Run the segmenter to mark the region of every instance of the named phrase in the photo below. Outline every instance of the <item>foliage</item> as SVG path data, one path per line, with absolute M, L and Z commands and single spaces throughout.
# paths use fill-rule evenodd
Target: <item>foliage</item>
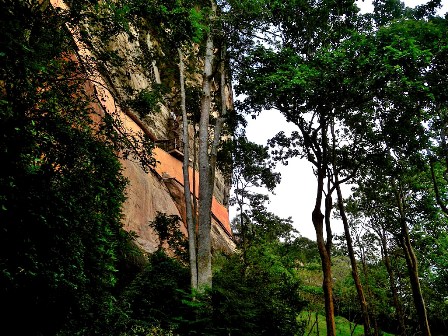
M 154 32 L 155 38 L 166 46 L 168 43 L 175 44 L 174 49 L 181 46 L 186 41 L 191 41 L 195 43 L 203 42 L 204 34 L 207 30 L 207 26 L 204 21 L 206 20 L 205 16 L 201 9 L 203 6 L 200 1 L 191 1 L 187 0 L 181 1 L 174 0 L 164 1 L 154 0 L 150 1 L 142 0 L 129 0 L 130 11 L 130 15 L 145 19 L 151 22 L 151 28 Z
M 129 104 L 133 109 L 137 111 L 142 118 L 149 114 L 156 113 L 160 112 L 160 105 L 163 101 L 163 94 L 165 90 L 162 85 L 157 85 L 153 84 L 151 90 L 145 89 L 142 90 L 137 93 L 136 97 L 131 100 Z
M 121 295 L 120 299 L 128 317 L 126 324 L 120 329 L 123 335 L 133 335 L 133 331 L 139 330 L 143 333 L 154 328 L 160 328 L 166 332 L 184 335 L 200 334 L 207 335 L 245 335 L 293 335 L 300 334 L 302 324 L 297 321 L 296 317 L 304 304 L 298 295 L 299 280 L 286 256 L 279 255 L 280 245 L 272 244 L 253 246 L 249 257 L 244 264 L 240 255 L 224 256 L 216 256 L 213 291 L 189 294 L 189 273 L 187 268 L 177 261 L 169 257 L 160 249 L 149 257 L 149 263 Z
M 244 260 L 238 255 L 229 256 L 219 267 L 219 271 L 214 275 L 214 287 L 212 299 L 214 309 L 215 323 L 221 332 L 217 335 L 227 335 L 229 332 L 234 335 L 296 335 L 301 333 L 302 325 L 297 321 L 296 317 L 304 305 L 298 294 L 300 283 L 292 264 L 288 263 L 287 257 L 282 256 L 279 251 L 280 245 L 273 243 L 265 243 L 251 246 L 247 252 Z
M 226 258 L 222 264 L 218 266 L 218 271 L 215 275 L 213 303 L 220 317 L 224 322 L 222 329 L 237 335 L 250 335 L 265 334 L 286 335 L 299 334 L 303 332 L 302 325 L 296 317 L 305 304 L 304 300 L 299 294 L 302 282 L 297 269 L 298 264 L 302 255 L 303 239 L 295 237 L 295 232 L 290 219 L 283 219 L 265 209 L 265 196 L 254 194 L 245 194 L 249 201 L 249 206 L 237 223 L 236 232 L 244 239 L 238 243 L 242 252 Z M 257 174 L 249 173 L 248 180 L 257 178 Z M 253 172 L 251 167 L 246 167 L 247 171 Z M 245 169 L 243 164 L 240 169 Z
M 141 155 L 147 165 L 155 163 L 141 145 L 143 139 L 130 139 L 113 116 L 107 115 L 96 125 L 95 103 L 86 84 L 85 68 L 73 60 L 76 50 L 66 24 L 80 27 L 80 35 L 89 46 L 96 40 L 103 47 L 116 35 L 125 32 L 130 40 L 151 34 L 158 43 L 146 51 L 139 67 L 148 67 L 156 58 L 164 74 L 164 84 L 171 88 L 177 84 L 177 49 L 183 47 L 190 81 L 199 76 L 196 56 L 202 54 L 205 38 L 213 33 L 215 46 L 227 48 L 239 80 L 236 92 L 248 94 L 239 109 L 255 116 L 262 110 L 277 107 L 299 129 L 290 136 L 280 133 L 272 143 L 275 158 L 283 161 L 296 156 L 308 159 L 330 186 L 337 174 L 346 180 L 352 179 L 358 183 L 348 207 L 350 218 L 362 229 L 352 225 L 371 317 L 381 328 L 394 328 L 399 308 L 392 299 L 392 283 L 397 287 L 411 332 L 416 332 L 417 311 L 411 303 L 413 294 L 403 254 L 405 227 L 418 260 L 421 288 L 433 330 L 443 330 L 448 318 L 447 192 L 447 56 L 446 19 L 433 16 L 440 1 L 431 1 L 415 9 L 406 8 L 397 0 L 377 0 L 373 14 L 358 16 L 354 1 L 219 1 L 219 17 L 212 17 L 208 1 L 168 0 L 68 1 L 71 11 L 54 11 L 47 1 L 1 1 L 0 9 L 4 18 L 0 22 L 0 154 L 3 162 L 0 183 L 0 300 L 5 320 L 3 330 L 12 334 L 47 335 L 170 335 L 177 334 L 238 335 L 289 335 L 304 332 L 297 317 L 307 299 L 310 310 L 323 311 L 319 253 L 314 243 L 296 236 L 290 221 L 267 211 L 264 205 L 269 197 L 253 192 L 250 187 L 266 186 L 271 192 L 279 179 L 266 147 L 251 143 L 243 136 L 227 143 L 234 163 L 226 165 L 241 185 L 235 193 L 241 216 L 234 222 L 237 234 L 242 236 L 241 252 L 230 256 L 216 256 L 213 291 L 189 294 L 188 269 L 159 250 L 146 261 L 120 225 L 125 183 L 116 153 Z M 357 322 L 359 310 L 345 257 L 332 255 L 334 299 L 338 313 Z M 159 232 L 161 246 L 166 243 L 182 254 L 186 254 L 176 217 L 159 214 L 151 225 Z M 128 105 L 143 116 L 157 111 L 158 103 L 170 95 L 156 85 L 150 90 L 141 90 Z M 191 81 L 187 90 L 188 112 L 194 122 L 199 120 L 201 92 Z M 99 47 L 96 56 L 107 64 L 118 64 L 122 57 Z M 337 334 L 352 334 L 346 320 L 336 318 Z M 15 324 L 16 316 L 28 315 L 28 324 Z M 391 272 L 386 266 L 386 253 L 390 256 Z M 385 244 L 378 247 L 379 238 L 385 237 Z M 396 199 L 405 204 L 401 213 Z M 223 102 L 213 97 L 217 107 Z
M 176 260 L 167 256 L 163 250 L 159 250 L 149 256 L 149 263 L 135 278 L 123 292 L 120 298 L 121 304 L 129 315 L 126 330 L 150 330 L 153 328 L 160 328 L 166 332 L 178 329 L 182 316 L 187 316 L 188 312 L 187 307 L 182 304 L 182 300 L 189 298 L 186 294 L 189 290 L 189 274 L 188 269 Z
M 319 334 L 317 332 L 317 328 L 315 322 L 315 318 L 312 314 L 312 312 L 303 312 L 299 315 L 301 319 L 307 322 L 306 330 L 305 335 L 312 335 L 310 336 L 319 335 L 325 335 L 326 333 L 325 317 L 321 315 L 317 315 Z M 336 318 L 336 325 L 337 335 L 344 336 L 350 336 L 354 335 L 356 336 L 360 336 L 364 335 L 364 329 L 362 325 L 358 325 L 342 317 L 338 316 Z M 392 336 L 392 334 L 383 332 L 379 335 L 384 336 Z
M 233 145 L 233 159 L 232 159 L 234 179 L 238 179 L 241 184 L 245 184 L 251 187 L 259 187 L 264 186 L 271 192 L 280 181 L 280 174 L 273 171 L 274 165 L 270 160 L 268 149 L 268 147 L 256 144 L 250 141 L 244 136 L 244 135 L 235 138 Z
M 132 152 L 130 139 L 126 139 L 112 118 L 105 117 L 102 122 L 95 124 L 92 98 L 88 92 L 82 67 L 72 57 L 75 52 L 72 39 L 65 26 L 67 17 L 60 15 L 45 2 L 35 1 L 1 1 L 0 8 L 2 15 L 0 37 L 0 151 L 2 158 L 2 173 L 0 177 L 0 284 L 0 300 L 4 317 L 3 329 L 6 333 L 34 335 L 75 334 L 109 334 L 116 323 L 124 317 L 116 302 L 115 292 L 128 281 L 120 272 L 125 264 L 138 266 L 138 254 L 133 247 L 132 235 L 122 230 L 121 221 L 126 181 L 121 174 L 121 167 L 116 153 L 121 150 Z M 28 316 L 28 322 L 16 324 L 17 316 Z M 128 268 L 128 278 L 135 271 Z
M 299 129 L 288 136 L 281 131 L 272 143 L 275 159 L 286 161 L 292 157 L 305 158 L 314 165 L 314 173 L 321 183 L 320 192 L 327 183 L 327 196 L 331 195 L 331 185 L 337 183 L 336 177 L 347 180 L 354 177 L 358 186 L 369 187 L 370 193 L 365 196 L 363 206 L 373 211 L 369 214 L 374 230 L 383 220 L 389 234 L 394 237 L 390 245 L 397 244 L 404 249 L 404 240 L 409 230 L 412 244 L 420 261 L 421 272 L 426 273 L 437 264 L 427 259 L 431 254 L 424 250 L 426 246 L 437 246 L 435 242 L 446 225 L 444 202 L 446 191 L 439 168 L 446 165 L 446 121 L 444 117 L 445 93 L 444 87 L 445 75 L 439 76 L 445 69 L 441 62 L 446 56 L 446 20 L 434 17 L 432 11 L 438 4 L 437 0 L 418 10 L 405 9 L 398 1 L 376 1 L 375 22 L 370 25 L 354 17 L 356 11 L 348 2 L 336 4 L 313 2 L 297 7 L 309 14 L 304 20 L 308 20 L 316 11 L 332 14 L 322 16 L 318 22 L 311 20 L 303 25 L 296 23 L 302 19 L 279 6 L 276 18 L 281 23 L 278 27 L 280 33 L 274 43 L 261 43 L 250 50 L 244 57 L 238 78 L 237 92 L 246 95 L 239 107 L 254 116 L 264 109 L 277 109 Z M 377 273 L 377 279 L 367 269 L 364 281 L 369 291 L 371 315 L 384 321 L 383 317 L 392 313 L 384 310 L 388 305 L 374 303 L 386 302 L 385 293 L 373 289 L 382 288 L 388 282 Z M 413 275 L 401 267 L 399 274 L 400 289 L 408 299 L 416 298 L 416 306 L 421 306 L 415 278 L 413 283 L 403 280 L 406 273 Z M 315 24 L 319 29 L 312 38 L 306 35 L 306 24 Z M 368 269 L 372 260 L 362 253 L 363 265 Z M 404 210 L 400 214 L 396 200 L 402 197 Z M 337 17 L 346 10 L 346 20 Z M 372 247 L 357 245 L 358 251 Z M 428 175 L 431 166 L 433 186 Z M 332 243 L 330 234 L 325 244 Z M 428 277 L 420 277 L 423 285 Z M 408 289 L 412 283 L 413 295 Z M 421 317 L 423 309 L 417 308 Z M 329 211 L 325 216 L 330 219 Z
M 157 233 L 159 240 L 159 250 L 162 250 L 164 248 L 169 248 L 173 250 L 175 255 L 179 258 L 185 262 L 188 260 L 188 243 L 184 233 L 181 232 L 180 229 L 181 218 L 176 215 L 167 215 L 163 213 L 157 212 L 155 219 L 150 223 L 150 227 L 152 227 Z M 167 247 L 162 245 L 167 244 Z

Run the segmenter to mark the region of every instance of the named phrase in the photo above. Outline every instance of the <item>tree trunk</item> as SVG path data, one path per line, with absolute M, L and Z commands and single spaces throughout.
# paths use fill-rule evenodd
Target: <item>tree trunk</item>
M 211 287 L 212 283 L 211 260 L 211 197 L 213 190 L 213 181 L 211 181 L 211 175 L 208 150 L 209 130 L 209 119 L 211 107 L 211 83 L 213 55 L 213 43 L 211 33 L 209 33 L 207 38 L 202 90 L 201 105 L 201 111 L 199 127 L 199 149 L 198 153 L 199 165 L 199 212 L 198 245 L 198 287 Z
M 186 109 L 186 98 L 184 81 L 184 68 L 183 55 L 181 49 L 178 49 L 179 61 L 181 96 L 181 105 L 183 125 L 182 135 L 183 139 L 183 151 L 184 149 L 183 166 L 184 192 L 186 211 L 186 218 L 188 233 L 189 253 L 191 284 L 192 289 L 198 289 L 197 259 L 196 252 L 196 233 L 195 222 L 193 218 L 193 215 L 191 199 L 191 191 L 189 181 L 189 144 L 188 123 Z
M 324 221 L 325 219 L 326 237 L 326 248 L 331 260 L 331 256 L 330 252 L 332 248 L 332 237 L 331 220 L 331 213 L 333 206 L 332 194 L 333 190 L 331 187 L 330 179 L 328 177 L 327 182 L 327 193 L 325 196 L 324 204 L 325 208 L 325 215 Z
M 327 332 L 327 336 L 336 336 L 336 332 L 334 314 L 334 308 L 332 280 L 331 261 L 330 251 L 331 245 L 331 237 L 327 236 L 329 238 L 330 242 L 325 243 L 323 228 L 324 228 L 324 216 L 321 211 L 321 207 L 323 199 L 324 184 L 324 180 L 326 176 L 326 171 L 328 167 L 327 154 L 327 150 L 328 140 L 327 135 L 328 127 L 325 118 L 321 116 L 320 125 L 322 136 L 321 143 L 319 144 L 322 151 L 315 154 L 318 154 L 316 158 L 317 162 L 316 166 L 317 174 L 317 188 L 314 209 L 312 213 L 312 220 L 316 233 L 316 237 L 321 263 L 323 275 L 323 283 L 322 285 L 324 293 Z M 329 216 L 328 207 L 326 203 L 326 215 Z M 327 228 L 330 224 L 328 218 L 326 222 Z M 302 132 L 306 137 L 308 134 L 302 131 Z
M 200 118 L 199 127 L 199 151 L 198 155 L 199 163 L 199 197 L 198 242 L 198 252 L 197 256 L 198 264 L 198 285 L 199 289 L 212 288 L 211 250 L 211 208 L 214 183 L 212 176 L 213 171 L 210 164 L 209 149 L 209 123 L 211 108 L 211 94 L 212 68 L 214 56 L 214 46 L 212 32 L 212 27 L 216 11 L 216 6 L 215 1 L 211 0 L 210 29 L 206 40 L 203 76 Z
M 406 227 L 406 232 L 402 232 L 403 237 L 401 242 L 405 256 L 406 262 L 408 269 L 414 302 L 417 313 L 418 318 L 421 331 L 424 336 L 429 336 L 431 335 L 424 299 L 421 290 L 418 272 L 418 262 L 412 247 L 410 243 L 409 234 Z
M 316 234 L 318 248 L 321 260 L 323 275 L 323 285 L 322 285 L 324 293 L 326 318 L 327 332 L 327 336 L 336 336 L 336 332 L 334 316 L 334 307 L 333 296 L 332 279 L 331 264 L 330 251 L 328 251 L 325 243 L 323 230 L 324 224 L 324 216 L 320 210 L 322 202 L 325 172 L 321 165 L 318 169 L 317 183 L 318 181 L 316 200 L 314 209 L 312 213 L 312 219 Z
M 448 209 L 442 199 L 440 193 L 438 186 L 437 180 L 435 175 L 434 166 L 434 162 L 430 162 L 430 170 L 436 198 L 436 201 L 440 208 L 444 213 L 446 215 L 448 215 Z
M 391 266 L 387 245 L 386 237 L 384 228 L 381 228 L 381 232 L 376 231 L 379 235 L 381 241 L 384 258 L 384 261 L 389 278 L 389 282 L 391 290 L 393 296 L 393 300 L 397 315 L 397 318 L 399 326 L 399 331 L 401 336 L 406 336 L 406 329 L 404 320 L 404 316 L 401 304 L 399 299 L 398 292 L 395 279 L 395 275 L 393 270 Z
M 327 336 L 335 336 L 336 332 L 334 316 L 334 311 L 333 292 L 332 283 L 331 260 L 329 252 L 327 251 L 325 242 L 323 238 L 323 227 L 324 217 L 320 210 L 315 208 L 312 215 L 314 227 L 315 227 L 317 237 L 317 241 L 319 252 L 321 258 L 321 262 L 323 274 L 323 287 L 325 303 L 326 320 L 327 330 Z
M 354 280 L 363 317 L 365 334 L 366 336 L 370 336 L 371 334 L 370 320 L 369 315 L 367 301 L 366 301 L 362 285 L 359 276 L 352 240 L 349 228 L 348 220 L 346 214 L 341 190 L 340 185 L 338 179 L 337 173 L 335 173 L 335 184 L 338 198 L 337 202 L 342 221 L 343 223 L 347 246 L 348 251 L 351 264 L 352 274 Z
M 221 49 L 220 72 L 220 85 L 221 107 L 221 112 L 216 122 L 214 130 L 212 146 L 210 154 L 210 159 L 211 173 L 212 181 L 214 181 L 217 159 L 218 146 L 221 139 L 221 135 L 227 113 L 227 109 L 226 100 L 227 100 L 226 93 L 226 77 L 225 66 L 226 46 L 222 44 Z
M 373 320 L 373 324 L 374 336 L 379 336 L 380 334 L 380 330 L 378 326 L 378 322 L 376 317 L 374 315 Z
M 403 202 L 400 191 L 395 187 L 395 192 L 397 204 L 399 211 L 400 217 L 401 237 L 400 241 L 404 253 L 409 275 L 411 286 L 414 303 L 417 313 L 420 328 L 422 335 L 427 336 L 431 335 L 425 304 L 421 289 L 418 272 L 418 262 L 411 243 L 408 229 L 405 217 L 405 212 Z

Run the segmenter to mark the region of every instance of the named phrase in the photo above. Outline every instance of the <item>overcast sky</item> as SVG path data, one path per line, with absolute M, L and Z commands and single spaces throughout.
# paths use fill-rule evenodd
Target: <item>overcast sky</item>
M 311 213 L 313 209 L 316 192 L 316 184 L 311 165 L 308 161 L 303 159 L 292 158 L 286 167 L 279 164 L 277 170 L 282 174 L 282 182 L 275 188 L 275 195 L 270 196 L 271 201 L 267 207 L 270 211 L 283 218 L 292 217 L 295 228 L 299 231 L 302 236 L 315 240 L 316 236 L 311 219 Z M 273 111 L 265 111 L 260 114 L 260 116 L 255 119 L 248 118 L 248 125 L 246 129 L 246 134 L 248 139 L 259 144 L 265 145 L 269 139 L 276 135 L 279 131 L 283 131 L 288 134 L 295 129 L 294 125 L 287 123 L 284 118 L 279 112 Z M 370 12 L 374 10 L 370 0 L 358 1 L 358 5 L 362 12 Z M 338 234 L 343 232 L 342 222 L 332 219 L 332 228 L 334 233 Z M 422 0 L 405 0 L 405 4 L 411 8 L 428 1 Z M 442 0 L 443 7 L 440 13 L 444 13 L 448 11 L 448 0 Z M 346 198 L 350 192 L 350 187 L 346 187 L 342 190 Z M 235 215 L 235 209 L 231 207 L 230 212 L 231 220 Z

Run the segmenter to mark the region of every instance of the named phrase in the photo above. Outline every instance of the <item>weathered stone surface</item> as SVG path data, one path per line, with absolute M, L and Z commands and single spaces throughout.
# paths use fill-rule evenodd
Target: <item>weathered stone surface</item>
M 149 222 L 153 221 L 158 211 L 170 215 L 176 215 L 181 216 L 170 194 L 166 187 L 156 174 L 150 172 L 146 174 L 138 164 L 127 160 L 123 161 L 124 175 L 128 178 L 129 182 L 127 189 L 127 199 L 123 207 L 124 216 L 123 223 L 125 229 L 129 231 L 133 231 L 138 235 L 137 242 L 146 252 L 153 252 L 157 249 L 159 242 L 157 235 L 149 226 Z
M 98 104 L 92 107 L 97 111 L 99 117 L 106 113 L 110 115 L 123 125 L 130 134 L 151 133 L 151 139 L 158 140 L 170 139 L 172 130 L 169 126 L 174 113 L 167 106 L 162 105 L 159 113 L 150 113 L 145 117 L 137 120 L 133 117 L 135 113 L 129 114 L 128 101 L 136 96 L 138 91 L 145 89 L 149 90 L 154 83 L 160 84 L 160 73 L 154 61 L 150 67 L 143 68 L 138 61 L 144 55 L 143 48 L 149 49 L 153 48 L 148 32 L 142 32 L 130 26 L 130 37 L 125 33 L 117 34 L 106 48 L 115 51 L 124 59 L 124 64 L 118 67 L 106 63 L 96 64 L 90 64 L 88 76 L 92 84 L 87 90 L 97 97 Z M 149 226 L 149 222 L 155 219 L 157 212 L 179 216 L 185 220 L 185 203 L 183 199 L 182 178 L 178 178 L 171 183 L 167 180 L 165 184 L 163 174 L 156 171 L 145 173 L 138 163 L 128 160 L 123 160 L 123 172 L 130 182 L 127 188 L 127 199 L 123 206 L 123 225 L 125 229 L 137 233 L 137 243 L 147 252 L 154 252 L 160 244 L 157 235 Z M 217 172 L 217 184 L 213 206 L 216 215 L 212 224 L 212 241 L 214 249 L 229 252 L 235 248 L 231 236 L 227 210 L 228 184 L 221 174 Z M 90 46 L 96 44 L 94 40 L 89 46 L 83 43 L 78 31 L 73 27 L 69 27 L 78 48 L 79 61 L 88 63 L 96 59 L 95 54 L 98 50 L 91 50 Z M 172 176 L 182 175 L 180 164 L 171 158 L 167 158 L 165 162 L 171 162 L 175 169 L 169 168 Z M 53 7 L 66 8 L 66 4 L 61 0 L 50 0 Z M 231 90 L 229 90 L 229 100 L 226 105 L 231 106 Z M 199 83 L 201 79 L 199 75 L 193 82 Z M 133 92 L 130 97 L 126 88 L 130 88 Z M 186 234 L 186 226 L 182 225 L 181 230 Z M 100 42 L 95 48 L 103 48 Z M 221 223 L 215 220 L 219 218 Z
M 186 223 L 186 203 L 185 203 L 183 186 L 177 182 L 174 178 L 168 177 L 164 180 L 165 185 L 169 191 L 170 194 L 179 212 L 182 219 L 183 223 Z M 182 225 L 187 229 L 186 224 Z
M 136 97 L 141 90 L 150 90 L 154 84 L 160 84 L 160 74 L 155 62 L 145 68 L 142 67 L 139 60 L 144 58 L 142 48 L 152 49 L 149 34 L 137 31 L 131 24 L 130 29 L 131 37 L 126 33 L 117 34 L 108 45 L 108 49 L 116 52 L 123 60 L 123 64 L 119 66 L 114 66 L 106 65 L 109 80 L 122 100 L 130 100 Z M 159 139 L 168 139 L 167 128 L 168 120 L 170 116 L 170 112 L 168 108 L 160 103 L 160 110 L 156 113 L 153 111 L 147 111 L 147 115 L 140 117 L 148 126 L 152 133 Z M 134 93 L 129 94 L 130 90 Z M 147 45 L 143 47 L 142 43 Z
M 235 244 L 229 234 L 222 226 L 217 220 L 212 219 L 212 232 L 211 236 L 212 240 L 212 245 L 214 250 L 222 252 L 229 254 L 235 251 Z M 186 209 L 183 190 L 183 186 L 179 183 L 173 178 L 167 178 L 165 181 L 165 185 L 166 185 L 181 215 L 184 224 L 186 222 Z M 187 229 L 185 224 L 182 225 L 185 230 Z
M 123 161 L 124 175 L 130 182 L 127 188 L 127 199 L 123 207 L 124 216 L 123 221 L 124 228 L 137 234 L 137 242 L 144 251 L 151 253 L 157 249 L 159 242 L 156 232 L 149 225 L 150 221 L 154 220 L 158 212 L 168 215 L 176 215 L 183 219 L 180 228 L 187 237 L 186 217 L 185 212 L 185 203 L 183 195 L 183 186 L 173 178 L 168 176 L 161 177 L 154 172 L 145 173 L 138 163 L 127 160 Z M 235 245 L 230 235 L 221 225 L 218 221 L 212 219 L 212 245 L 214 250 L 220 251 L 226 253 L 230 253 L 234 251 Z
M 212 219 L 212 229 L 211 233 L 212 245 L 213 250 L 223 252 L 227 254 L 231 254 L 235 251 L 236 247 L 235 243 L 232 238 L 223 228 L 216 220 Z

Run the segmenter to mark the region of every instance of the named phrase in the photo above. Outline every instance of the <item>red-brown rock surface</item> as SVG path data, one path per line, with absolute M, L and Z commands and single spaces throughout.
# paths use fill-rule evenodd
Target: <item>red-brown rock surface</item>
M 187 235 L 185 223 L 185 203 L 183 193 L 183 180 L 178 180 L 181 175 L 182 164 L 176 159 L 159 149 L 156 149 L 156 158 L 160 161 L 155 170 L 145 173 L 138 163 L 132 162 L 128 160 L 123 161 L 124 175 L 128 178 L 129 182 L 127 190 L 127 199 L 124 205 L 124 228 L 129 231 L 133 231 L 138 235 L 137 242 L 146 252 L 152 252 L 157 249 L 159 242 L 156 234 L 149 226 L 149 222 L 153 220 L 158 212 L 164 213 L 168 215 L 178 215 L 183 221 L 181 228 L 182 232 Z M 228 217 L 228 213 L 225 207 L 214 200 L 213 207 L 212 234 L 213 248 L 222 251 L 229 253 L 233 251 L 235 247 L 232 240 Z M 180 175 L 178 170 L 175 169 L 180 169 Z
M 162 105 L 159 113 L 149 114 L 150 118 L 141 119 L 132 111 L 128 108 L 124 109 L 120 108 L 121 100 L 129 99 L 121 88 L 129 86 L 135 90 L 150 89 L 153 83 L 160 83 L 160 75 L 154 61 L 149 75 L 133 61 L 142 56 L 140 43 L 147 43 L 149 48 L 151 43 L 149 35 L 142 39 L 135 38 L 130 39 L 123 33 L 118 35 L 110 47 L 127 59 L 121 68 L 106 67 L 101 71 L 90 61 L 96 57 L 88 46 L 83 42 L 76 27 L 68 26 L 78 49 L 77 55 L 80 62 L 90 62 L 89 70 L 87 76 L 90 82 L 86 90 L 96 97 L 98 103 L 93 107 L 100 117 L 107 113 L 125 127 L 127 133 L 132 134 L 144 133 L 154 141 L 169 135 L 169 122 L 172 114 L 166 106 Z M 155 169 L 147 173 L 135 162 L 128 160 L 122 160 L 124 176 L 130 181 L 127 190 L 127 199 L 123 207 L 124 216 L 123 221 L 124 229 L 137 233 L 137 243 L 147 252 L 152 252 L 156 250 L 159 244 L 157 234 L 150 228 L 149 223 L 154 220 L 158 212 L 168 215 L 179 215 L 185 223 L 185 206 L 183 198 L 183 185 L 182 162 L 157 147 L 154 151 L 155 157 L 159 162 Z M 218 189 L 213 200 L 212 209 L 212 236 L 213 248 L 227 252 L 231 252 L 235 247 L 232 238 L 227 208 L 223 204 L 227 196 L 228 185 L 222 175 L 217 171 Z M 67 8 L 63 0 L 51 0 L 51 4 L 55 7 Z M 181 230 L 187 235 L 186 225 L 182 224 Z M 131 26 L 131 34 L 139 34 Z M 192 168 L 189 176 L 193 176 Z

